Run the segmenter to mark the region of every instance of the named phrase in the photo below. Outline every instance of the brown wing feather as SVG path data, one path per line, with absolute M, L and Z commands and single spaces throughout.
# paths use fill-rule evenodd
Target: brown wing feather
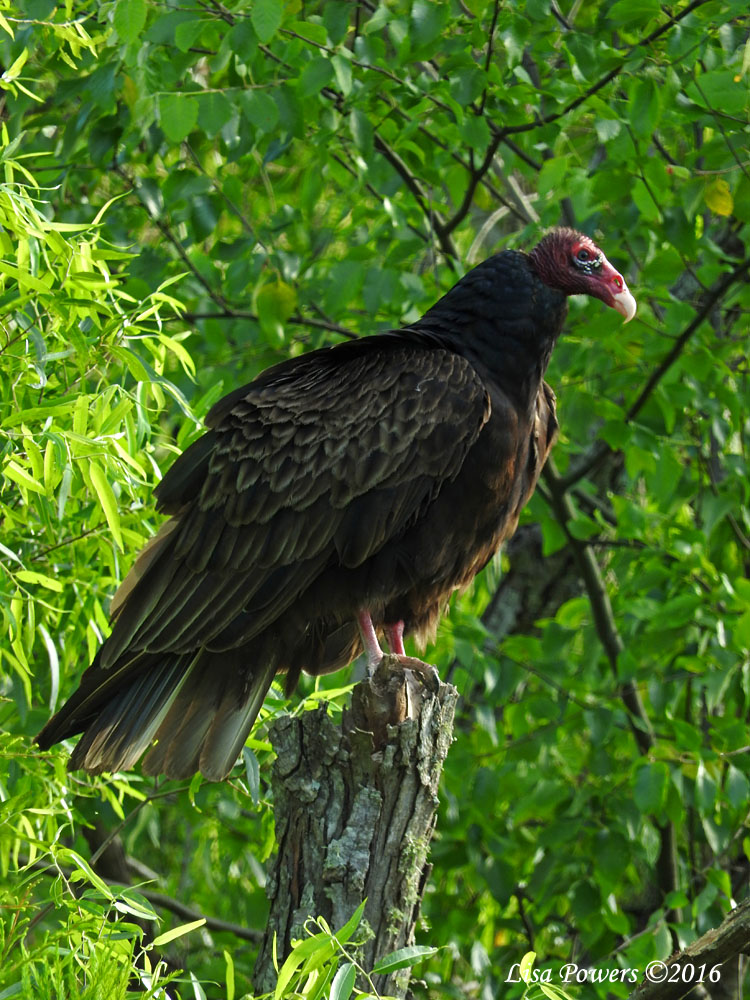
M 159 489 L 161 504 L 179 512 L 139 560 L 116 598 L 114 630 L 102 651 L 101 666 L 113 665 L 127 650 L 182 651 L 249 641 L 279 616 L 330 565 L 358 566 L 409 526 L 447 480 L 454 479 L 490 412 L 485 387 L 473 367 L 454 352 L 388 341 L 387 350 L 366 350 L 341 365 L 331 365 L 333 351 L 301 357 L 297 374 L 286 365 L 282 378 L 251 383 L 212 419 L 211 448 L 192 446 L 177 462 Z

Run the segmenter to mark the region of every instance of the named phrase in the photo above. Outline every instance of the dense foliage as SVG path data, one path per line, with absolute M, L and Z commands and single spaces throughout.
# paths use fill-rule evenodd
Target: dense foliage
M 149 494 L 174 455 L 196 436 L 210 403 L 273 361 L 319 345 L 413 320 L 470 265 L 502 246 L 529 247 L 550 225 L 572 224 L 595 237 L 640 300 L 638 316 L 628 327 L 597 302 L 576 302 L 547 377 L 558 393 L 562 433 L 554 463 L 525 517 L 530 528 L 452 609 L 430 657 L 465 697 L 448 763 L 420 942 L 440 949 L 417 969 L 429 996 L 522 996 L 524 983 L 507 981 L 512 966 L 533 949 L 539 968 L 618 969 L 622 983 L 587 984 L 585 996 L 628 995 L 628 976 L 715 926 L 748 888 L 750 541 L 747 335 L 750 306 L 750 23 L 745 0 L 574 2 L 471 0 L 147 2 L 66 3 L 1 0 L 2 178 L 0 185 L 0 561 L 2 768 L 0 996 L 125 997 L 134 969 L 153 990 L 182 968 L 162 997 L 238 997 L 249 993 L 255 942 L 264 924 L 264 865 L 274 845 L 264 725 L 260 725 L 230 783 L 154 784 L 135 773 L 94 779 L 65 773 L 65 748 L 40 758 L 29 740 L 75 683 L 107 628 L 107 602 L 140 545 L 159 525 Z M 272 697 L 267 713 L 303 709 L 311 684 L 292 705 Z M 339 705 L 348 676 L 324 680 Z M 336 988 L 351 991 L 355 973 L 347 963 Z M 299 976 L 286 987 L 311 990 L 315 977 Z

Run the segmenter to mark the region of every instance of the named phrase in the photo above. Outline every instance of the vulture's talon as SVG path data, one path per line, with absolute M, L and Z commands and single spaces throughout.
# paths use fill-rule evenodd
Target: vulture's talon
M 437 695 L 439 692 L 441 681 L 437 669 L 432 665 L 426 664 L 427 669 L 420 675 L 419 675 L 426 689 L 432 694 Z
M 425 662 L 415 657 L 400 655 L 398 660 L 402 667 L 411 671 L 417 675 L 424 686 L 430 693 L 435 694 L 439 693 L 440 683 L 440 678 L 437 670 L 434 665 Z

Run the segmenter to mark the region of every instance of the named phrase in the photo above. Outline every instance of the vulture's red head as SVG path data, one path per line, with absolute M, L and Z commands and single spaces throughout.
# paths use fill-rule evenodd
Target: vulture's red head
M 627 322 L 633 318 L 636 312 L 636 302 L 619 272 L 611 265 L 603 253 L 589 237 L 571 229 L 560 228 L 549 232 L 529 254 L 534 269 L 544 283 L 567 294 L 587 294 L 601 299 L 605 304 L 621 313 Z

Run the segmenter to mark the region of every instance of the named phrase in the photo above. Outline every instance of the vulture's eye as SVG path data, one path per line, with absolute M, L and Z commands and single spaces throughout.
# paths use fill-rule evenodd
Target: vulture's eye
M 588 250 L 583 248 L 578 251 L 577 255 L 577 259 L 582 262 L 586 262 L 590 260 L 591 256 Z

